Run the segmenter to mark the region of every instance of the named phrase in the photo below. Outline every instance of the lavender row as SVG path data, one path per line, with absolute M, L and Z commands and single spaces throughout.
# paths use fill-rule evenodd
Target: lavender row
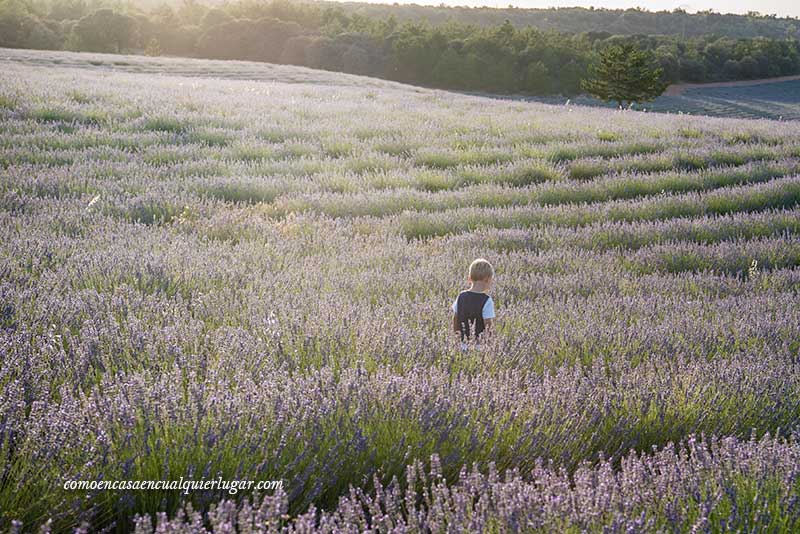
M 184 497 L 175 492 L 72 492 L 62 489 L 64 480 L 106 480 L 203 478 L 285 480 L 290 514 L 295 515 L 313 505 L 331 510 L 350 485 L 366 487 L 374 475 L 402 477 L 406 464 L 438 453 L 444 475 L 454 481 L 463 465 L 494 463 L 500 469 L 517 468 L 524 473 L 536 468 L 537 458 L 547 458 L 570 473 L 601 455 L 618 464 L 631 449 L 645 453 L 696 432 L 745 438 L 769 431 L 784 434 L 796 422 L 800 408 L 800 376 L 789 358 L 750 353 L 709 362 L 701 360 L 644 363 L 634 367 L 617 362 L 599 363 L 582 371 L 566 366 L 540 377 L 518 370 L 494 374 L 449 368 L 411 367 L 401 375 L 380 367 L 370 371 L 368 362 L 343 369 L 328 367 L 306 374 L 288 374 L 267 358 L 242 358 L 234 349 L 244 334 L 231 332 L 217 343 L 226 348 L 215 356 L 186 355 L 164 368 L 106 376 L 88 393 L 65 386 L 57 387 L 58 400 L 26 402 L 26 377 L 6 383 L 0 402 L 4 431 L 0 449 L 15 468 L 7 472 L 3 495 L 5 516 L 31 524 L 51 516 L 60 528 L 85 521 L 98 527 L 129 518 L 138 510 L 174 512 L 183 500 L 203 510 L 222 495 L 217 491 L 200 491 Z M 487 360 L 473 362 L 475 371 L 486 366 Z
M 526 206 L 503 208 L 462 208 L 439 212 L 407 212 L 398 217 L 404 235 L 410 238 L 428 237 L 467 232 L 480 227 L 506 228 L 545 225 L 579 226 L 604 221 L 649 221 L 675 218 L 757 211 L 772 208 L 795 207 L 800 199 L 800 182 L 797 175 L 774 179 L 766 183 L 723 188 L 703 193 L 663 194 L 641 199 L 613 201 L 586 205 Z
M 586 183 L 571 182 L 541 185 L 520 189 L 486 186 L 464 189 L 453 192 L 426 193 L 406 190 L 387 191 L 379 193 L 363 192 L 352 194 L 292 194 L 278 197 L 266 213 L 282 216 L 290 212 L 314 211 L 332 216 L 385 216 L 399 213 L 406 210 L 414 210 L 427 213 L 457 208 L 553 205 L 577 203 L 602 202 L 668 193 L 699 192 L 730 186 L 753 184 L 768 181 L 774 178 L 796 174 L 797 168 L 796 163 L 788 161 L 783 164 L 766 166 L 752 165 L 743 169 L 724 168 L 700 173 L 668 173 L 660 175 L 621 175 Z M 440 179 L 434 175 L 431 180 Z

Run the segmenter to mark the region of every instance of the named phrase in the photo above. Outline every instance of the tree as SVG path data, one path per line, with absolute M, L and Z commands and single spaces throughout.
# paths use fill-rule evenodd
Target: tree
M 323 36 L 317 38 L 309 44 L 306 49 L 305 54 L 307 65 L 313 68 L 335 71 L 342 69 L 342 57 L 344 52 L 343 45 L 329 37 Z
M 60 36 L 44 23 L 34 16 L 25 14 L 21 15 L 0 16 L 0 47 L 43 49 L 58 49 L 61 45 Z
M 286 21 L 268 17 L 264 17 L 255 22 L 254 28 L 257 33 L 258 48 L 256 56 L 258 61 L 262 61 L 274 63 L 279 62 L 285 45 L 288 39 L 302 33 L 302 28 L 298 23 L 291 21 Z
M 230 14 L 223 10 L 218 8 L 212 8 L 204 16 L 200 25 L 202 28 L 207 29 L 219 25 L 229 23 L 234 21 L 234 18 Z
M 80 19 L 72 30 L 78 39 L 82 50 L 97 52 L 121 52 L 125 49 L 135 45 L 138 30 L 136 20 L 132 17 L 116 12 L 109 8 L 101 8 Z
M 473 88 L 475 83 L 472 78 L 478 78 L 469 69 L 466 61 L 453 46 L 443 52 L 433 72 L 434 76 L 434 84 L 440 87 L 451 88 L 469 89 Z
M 345 72 L 356 74 L 366 74 L 370 72 L 370 57 L 367 51 L 359 45 L 354 43 L 349 46 L 344 52 L 342 56 L 342 67 Z
M 667 85 L 662 79 L 663 70 L 655 65 L 654 57 L 650 51 L 644 51 L 629 42 L 624 44 L 610 46 L 600 52 L 597 61 L 589 67 L 589 78 L 582 80 L 581 87 L 591 95 L 604 101 L 614 101 L 622 108 L 626 102 L 631 103 L 635 102 L 640 103 L 652 100 L 662 94 Z
M 316 38 L 308 35 L 300 35 L 289 38 L 286 42 L 279 61 L 281 63 L 295 65 L 307 65 L 306 54 L 306 50 L 315 39 Z
M 537 61 L 526 66 L 524 73 L 523 89 L 527 92 L 539 95 L 551 94 L 553 90 L 551 76 L 546 66 L 541 61 Z
M 196 47 L 197 52 L 200 56 L 217 59 L 239 59 L 255 61 L 276 62 L 280 61 L 284 46 L 287 40 L 301 32 L 301 27 L 297 24 L 266 17 L 255 21 L 247 19 L 236 19 L 217 25 L 212 26 L 205 31 L 198 40 Z

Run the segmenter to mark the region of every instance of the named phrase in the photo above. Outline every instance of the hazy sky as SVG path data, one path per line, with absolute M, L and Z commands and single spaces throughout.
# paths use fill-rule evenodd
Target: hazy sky
M 449 5 L 506 7 L 510 4 L 517 7 L 530 8 L 564 7 L 573 6 L 604 8 L 612 9 L 638 7 L 652 11 L 671 10 L 680 7 L 690 12 L 711 9 L 716 12 L 725 13 L 745 13 L 749 11 L 757 11 L 763 14 L 775 14 L 779 16 L 800 17 L 800 0 L 730 0 L 726 1 L 710 0 L 683 1 L 677 0 L 522 0 L 359 0 L 377 3 L 414 3 L 424 5 L 436 5 L 443 3 Z

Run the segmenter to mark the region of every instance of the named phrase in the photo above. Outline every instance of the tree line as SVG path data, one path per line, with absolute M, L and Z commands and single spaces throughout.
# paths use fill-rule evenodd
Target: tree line
M 583 92 L 590 65 L 606 50 L 629 46 L 647 52 L 658 68 L 663 83 L 723 81 L 800 74 L 800 44 L 793 38 L 737 38 L 708 35 L 687 38 L 675 35 L 619 35 L 594 31 L 571 33 L 515 26 L 508 20 L 496 25 L 482 26 L 452 21 L 434 25 L 424 21 L 400 21 L 391 14 L 384 17 L 367 16 L 328 4 L 295 3 L 284 0 L 257 2 L 245 0 L 215 8 L 190 0 L 174 6 L 164 4 L 147 11 L 138 10 L 130 4 L 104 2 L 100 0 L 0 0 L 0 46 L 6 47 L 73 50 L 117 53 L 128 52 L 283 63 L 366 75 L 439 88 L 506 93 L 575 95 Z
M 534 9 L 509 7 L 505 8 L 449 6 L 424 6 L 413 4 L 379 4 L 356 2 L 330 4 L 340 6 L 348 13 L 354 13 L 374 18 L 385 18 L 393 14 L 400 22 L 426 20 L 435 26 L 450 21 L 481 26 L 501 25 L 506 19 L 517 28 L 531 26 L 541 30 L 549 30 L 568 33 L 603 31 L 618 35 L 648 34 L 653 35 L 674 35 L 686 37 L 700 37 L 707 34 L 737 38 L 767 37 L 772 38 L 800 38 L 800 19 L 763 14 L 753 11 L 746 14 L 724 14 L 707 10 L 691 14 L 681 9 L 653 12 L 638 8 L 614 9 L 571 7 Z

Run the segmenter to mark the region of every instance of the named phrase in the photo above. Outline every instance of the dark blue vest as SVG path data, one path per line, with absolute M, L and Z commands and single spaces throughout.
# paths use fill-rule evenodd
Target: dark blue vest
M 489 297 L 487 294 L 470 291 L 462 291 L 459 295 L 457 301 L 457 310 L 456 314 L 462 341 L 469 339 L 471 330 L 474 329 L 477 339 L 485 327 L 482 315 L 483 308 Z

